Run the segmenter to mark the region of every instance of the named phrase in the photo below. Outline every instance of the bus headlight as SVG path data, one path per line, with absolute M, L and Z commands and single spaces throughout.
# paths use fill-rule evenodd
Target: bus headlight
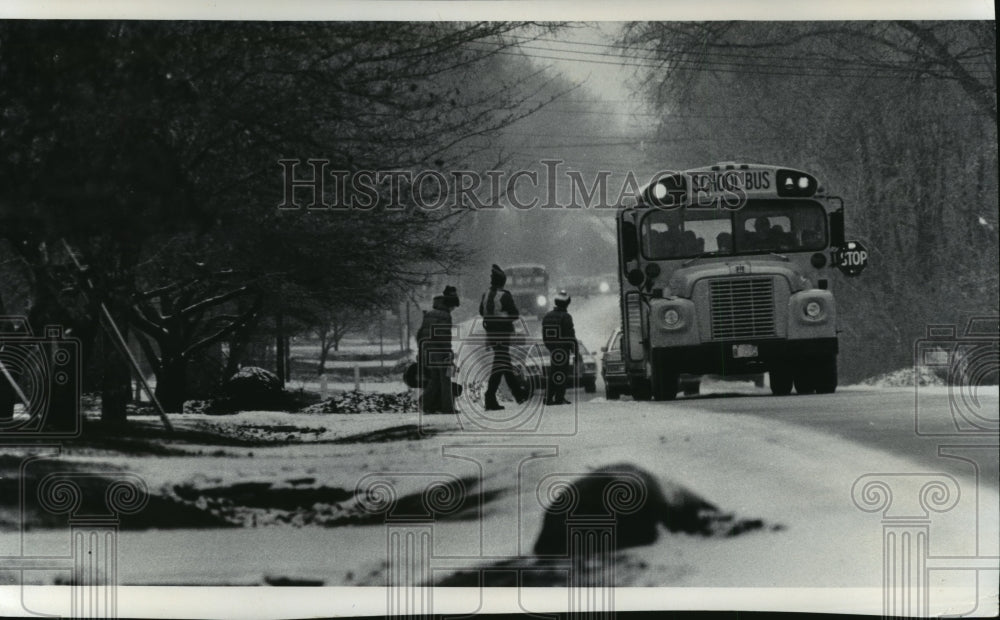
M 670 308 L 664 312 L 663 317 L 663 322 L 667 328 L 675 328 L 679 324 L 680 320 L 680 316 L 676 309 Z
M 788 339 L 811 338 L 823 336 L 834 336 L 836 331 L 836 305 L 833 295 L 829 290 L 815 289 L 809 289 L 792 295 L 789 299 L 789 309 Z
M 536 299 L 536 303 L 538 307 L 545 307 L 547 303 L 547 298 L 543 295 L 539 295 Z

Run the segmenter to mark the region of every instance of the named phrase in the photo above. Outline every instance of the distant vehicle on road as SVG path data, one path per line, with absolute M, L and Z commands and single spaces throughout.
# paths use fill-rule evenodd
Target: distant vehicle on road
M 551 357 L 547 349 L 541 344 L 534 344 L 528 350 L 523 362 L 523 366 L 526 378 L 536 389 L 541 389 L 545 386 L 551 361 Z M 587 394 L 596 392 L 597 363 L 594 355 L 586 349 L 582 342 L 578 341 L 578 355 L 571 356 L 571 362 L 574 367 L 574 374 L 578 379 L 578 385 L 582 386 Z
M 629 375 L 622 357 L 621 342 L 622 334 L 621 329 L 616 329 L 605 346 L 601 348 L 602 356 L 601 373 L 605 386 L 605 395 L 607 400 L 617 400 L 621 395 L 630 393 Z
M 566 276 L 559 279 L 557 288 L 561 290 L 566 290 L 573 298 L 587 298 L 599 295 L 617 293 L 617 276 L 614 274 L 605 274 L 596 276 Z
M 549 275 L 545 266 L 538 264 L 520 264 L 510 266 L 505 269 L 507 276 L 506 289 L 510 292 L 521 315 L 527 318 L 532 316 L 540 318 L 549 310 Z

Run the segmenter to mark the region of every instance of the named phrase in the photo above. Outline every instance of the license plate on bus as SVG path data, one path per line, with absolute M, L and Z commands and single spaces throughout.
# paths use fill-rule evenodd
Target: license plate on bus
M 756 345 L 748 344 L 741 344 L 737 345 L 733 345 L 733 358 L 754 358 L 758 356 L 758 349 Z

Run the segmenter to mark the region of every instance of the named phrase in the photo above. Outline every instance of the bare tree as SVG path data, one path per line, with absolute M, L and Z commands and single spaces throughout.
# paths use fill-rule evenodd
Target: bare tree
M 491 149 L 490 135 L 546 104 L 534 98 L 546 76 L 497 72 L 521 38 L 546 32 L 550 28 L 508 23 L 328 23 L 70 22 L 0 23 L 0 64 L 4 69 L 0 100 L 6 101 L 0 127 L 6 145 L 0 175 L 0 207 L 22 257 L 35 271 L 37 306 L 52 315 L 66 306 L 54 292 L 60 276 L 44 250 L 63 237 L 89 266 L 95 285 L 84 307 L 91 318 L 95 302 L 105 301 L 119 323 L 137 328 L 154 363 L 172 409 L 183 397 L 181 366 L 212 342 L 242 336 L 264 316 L 288 317 L 302 297 L 335 295 L 370 298 L 421 281 L 423 275 L 410 264 L 456 265 L 465 253 L 454 235 L 462 210 L 421 208 L 410 187 L 377 186 L 374 209 L 277 210 L 285 197 L 279 160 L 318 158 L 350 176 L 368 170 L 446 170 L 459 167 Z M 219 278 L 180 273 L 176 265 L 206 264 L 241 274 L 241 283 L 219 289 Z M 358 198 L 357 188 L 350 186 L 342 198 Z

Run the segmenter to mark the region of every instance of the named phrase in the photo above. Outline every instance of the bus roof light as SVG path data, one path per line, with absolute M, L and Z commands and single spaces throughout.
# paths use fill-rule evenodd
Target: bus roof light
M 779 169 L 776 174 L 777 185 L 776 189 L 779 197 L 810 197 L 816 194 L 818 184 L 816 178 L 806 173 L 794 170 L 786 169 Z
M 687 178 L 680 174 L 669 174 L 658 178 L 642 192 L 642 202 L 648 205 L 667 208 L 674 208 L 679 207 L 685 202 L 687 194 Z

